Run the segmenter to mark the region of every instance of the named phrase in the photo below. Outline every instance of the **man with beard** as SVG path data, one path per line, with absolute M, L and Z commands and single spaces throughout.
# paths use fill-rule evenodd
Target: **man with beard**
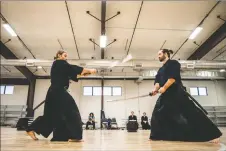
M 163 49 L 158 52 L 159 61 L 163 63 L 163 66 L 159 69 L 155 79 L 154 89 L 151 93 L 152 95 L 156 95 L 158 91 L 161 94 L 157 101 L 152 114 L 151 123 L 151 129 L 150 140 L 158 140 L 179 141 L 202 142 L 209 141 L 215 143 L 219 143 L 219 138 L 222 134 L 218 128 L 212 122 L 201 109 L 197 107 L 194 103 L 189 97 L 183 88 L 180 72 L 180 68 L 181 66 L 179 62 L 175 60 L 170 60 L 170 55 L 174 52 L 171 50 Z

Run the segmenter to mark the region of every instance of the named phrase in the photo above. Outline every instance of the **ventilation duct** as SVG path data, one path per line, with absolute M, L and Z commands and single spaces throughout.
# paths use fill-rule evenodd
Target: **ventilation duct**
M 180 60 L 181 65 L 182 69 L 226 69 L 226 61 L 204 61 L 198 60 L 200 61 L 184 60 Z M 51 67 L 53 60 L 47 60 L 29 59 L 25 60 L 13 59 L 1 59 L 1 65 L 8 66 L 34 66 Z M 156 69 L 162 66 L 162 65 L 163 64 L 158 61 L 146 60 L 133 60 L 125 63 L 121 63 L 117 64 L 114 68 L 120 67 L 127 68 L 125 67 L 136 69 L 145 70 Z M 79 65 L 83 65 L 88 68 L 109 68 L 112 64 L 112 63 L 116 61 L 121 61 L 119 60 L 94 60 L 88 59 L 86 60 L 68 60 L 69 63 Z

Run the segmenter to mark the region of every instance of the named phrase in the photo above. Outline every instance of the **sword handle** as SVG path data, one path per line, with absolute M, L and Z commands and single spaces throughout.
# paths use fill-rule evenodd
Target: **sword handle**
M 150 92 L 149 95 L 152 96 L 153 96 L 153 92 Z M 155 91 L 155 92 L 159 93 L 159 91 Z

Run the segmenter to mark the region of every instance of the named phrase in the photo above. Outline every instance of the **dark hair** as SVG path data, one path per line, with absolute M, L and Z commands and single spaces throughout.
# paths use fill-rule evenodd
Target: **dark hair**
M 58 52 L 57 50 L 56 57 L 55 55 L 54 60 L 58 59 L 58 55 L 62 55 L 62 54 L 67 52 L 63 50 L 59 50 Z
M 91 113 L 88 115 L 94 117 L 94 115 L 95 114 Z
M 167 54 L 167 55 L 170 59 L 170 54 L 173 54 L 173 51 L 168 49 L 162 49 L 162 52 Z

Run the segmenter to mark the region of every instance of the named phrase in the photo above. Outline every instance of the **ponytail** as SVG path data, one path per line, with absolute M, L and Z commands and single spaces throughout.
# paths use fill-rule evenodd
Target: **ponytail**
M 168 49 L 162 49 L 162 52 L 167 54 L 167 55 L 170 59 L 170 54 L 173 54 L 173 51 Z
M 56 57 L 55 55 L 54 60 L 58 59 L 60 57 L 57 55 L 63 55 L 61 54 L 66 53 L 66 51 L 60 50 L 56 53 Z

